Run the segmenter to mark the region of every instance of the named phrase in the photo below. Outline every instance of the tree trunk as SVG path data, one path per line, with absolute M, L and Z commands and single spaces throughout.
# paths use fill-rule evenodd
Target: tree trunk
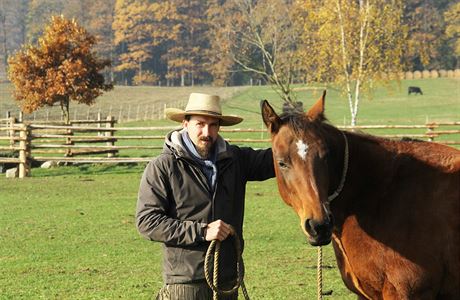
M 142 62 L 139 62 L 139 81 L 141 81 L 137 83 L 140 85 L 144 84 L 143 83 L 142 72 Z
M 69 125 L 70 123 L 70 115 L 69 111 L 70 101 L 69 99 L 64 99 L 66 100 L 62 100 L 60 103 L 63 119 L 65 123 L 65 124 Z

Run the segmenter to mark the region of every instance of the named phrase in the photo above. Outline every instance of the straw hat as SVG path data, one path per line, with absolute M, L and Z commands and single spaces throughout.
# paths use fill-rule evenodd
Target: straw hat
M 221 105 L 219 96 L 199 93 L 191 93 L 187 104 L 185 110 L 174 108 L 165 108 L 165 114 L 168 119 L 178 122 L 182 122 L 186 115 L 195 115 L 208 116 L 220 119 L 221 120 L 220 125 L 225 126 L 229 126 L 234 125 L 240 123 L 243 119 L 237 116 L 231 115 L 222 115 Z

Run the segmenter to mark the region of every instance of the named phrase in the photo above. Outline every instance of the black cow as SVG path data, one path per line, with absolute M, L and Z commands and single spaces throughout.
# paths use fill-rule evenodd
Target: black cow
M 408 95 L 413 94 L 411 93 L 423 95 L 423 93 L 420 87 L 413 86 L 409 86 L 408 89 Z

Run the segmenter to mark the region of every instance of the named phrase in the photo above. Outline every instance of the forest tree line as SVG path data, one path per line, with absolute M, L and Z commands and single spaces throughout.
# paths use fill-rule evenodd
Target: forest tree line
M 334 22 L 341 22 L 342 27 L 359 33 L 360 28 L 353 29 L 354 24 L 360 22 L 352 11 L 366 6 L 374 11 L 373 20 L 366 22 L 375 29 L 368 38 L 366 47 L 374 45 L 381 53 L 369 52 L 394 71 L 392 65 L 396 64 L 400 71 L 443 69 L 454 69 L 459 67 L 460 46 L 459 38 L 460 4 L 453 0 L 393 0 L 389 1 L 355 0 L 194 0 L 71 0 L 0 0 L 0 74 L 6 72 L 8 58 L 25 45 L 36 44 L 53 15 L 61 15 L 75 20 L 98 39 L 94 51 L 102 58 L 110 59 L 112 66 L 106 70 L 105 77 L 116 84 L 178 86 L 201 84 L 229 85 L 254 84 L 277 72 L 289 74 L 289 82 L 307 82 L 313 80 L 333 80 L 331 67 L 320 63 L 333 58 L 324 43 L 334 44 L 334 32 L 340 26 L 334 26 Z M 342 49 L 352 49 L 355 45 L 351 42 Z M 398 61 L 384 61 L 387 57 Z M 270 81 L 278 80 L 275 75 Z

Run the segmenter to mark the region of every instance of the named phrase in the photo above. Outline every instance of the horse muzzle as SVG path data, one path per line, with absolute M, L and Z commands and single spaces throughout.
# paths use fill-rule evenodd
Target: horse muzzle
M 320 246 L 330 244 L 332 236 L 333 223 L 332 216 L 320 222 L 313 219 L 306 219 L 303 224 L 304 230 L 307 234 L 308 238 L 308 242 L 313 246 Z

